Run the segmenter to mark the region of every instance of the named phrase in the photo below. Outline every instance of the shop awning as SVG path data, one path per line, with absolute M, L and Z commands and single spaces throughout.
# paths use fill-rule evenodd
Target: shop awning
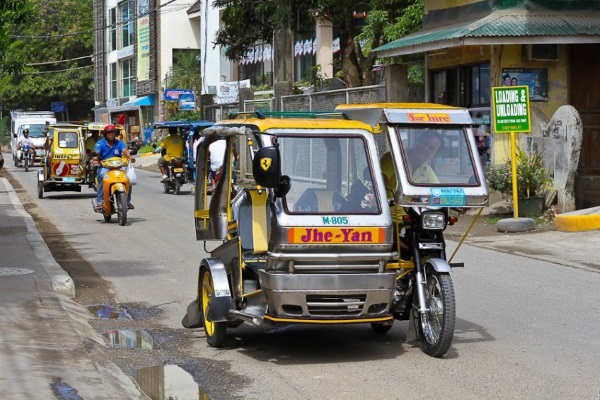
M 153 106 L 154 104 L 154 95 L 146 95 L 148 96 L 139 97 L 133 100 L 131 100 L 123 104 L 123 106 Z
M 421 53 L 459 46 L 472 45 L 529 44 L 534 43 L 570 44 L 581 43 L 600 43 L 600 11 L 544 11 L 532 12 L 522 9 L 495 10 L 483 18 L 461 24 L 420 31 L 405 37 L 378 47 L 372 50 L 379 57 L 389 57 Z

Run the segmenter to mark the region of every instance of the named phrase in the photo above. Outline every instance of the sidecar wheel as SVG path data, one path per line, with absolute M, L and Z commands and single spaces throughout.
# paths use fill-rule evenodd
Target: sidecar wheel
M 165 183 L 163 183 L 163 192 L 166 194 L 168 194 L 170 189 L 168 185 Z
M 212 322 L 207 319 L 208 309 L 211 299 L 214 295 L 214 285 L 212 276 L 209 270 L 203 267 L 200 274 L 200 280 L 199 294 L 203 325 L 209 347 L 221 347 L 224 343 L 226 336 L 227 327 L 225 322 Z
M 452 280 L 449 274 L 436 272 L 433 268 L 429 267 L 426 271 L 425 299 L 428 310 L 424 315 L 420 315 L 420 322 L 419 326 L 422 348 L 425 353 L 434 357 L 441 357 L 446 354 L 452 342 L 455 325 L 455 295 Z
M 117 211 L 118 221 L 121 226 L 125 226 L 127 221 L 127 210 L 128 212 L 127 203 L 127 194 L 124 192 L 119 192 L 116 197 L 117 197 L 115 203 L 115 207 Z

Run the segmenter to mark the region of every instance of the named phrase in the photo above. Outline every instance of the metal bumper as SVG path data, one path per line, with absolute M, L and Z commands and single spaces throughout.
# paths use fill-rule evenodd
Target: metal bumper
M 352 319 L 361 320 L 367 318 L 383 317 L 389 313 L 389 308 L 392 301 L 396 275 L 392 272 L 374 273 L 326 273 L 290 274 L 285 272 L 258 270 L 261 287 L 268 304 L 268 314 L 281 318 L 306 319 L 341 321 L 347 322 Z

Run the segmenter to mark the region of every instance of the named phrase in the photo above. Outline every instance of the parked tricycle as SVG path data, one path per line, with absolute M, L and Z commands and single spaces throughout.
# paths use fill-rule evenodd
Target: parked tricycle
M 253 324 L 344 324 L 367 323 L 380 335 L 389 331 L 394 320 L 409 320 L 410 337 L 420 340 L 424 352 L 437 358 L 446 354 L 452 342 L 455 322 L 455 297 L 450 275 L 451 267 L 463 264 L 447 262 L 443 230 L 456 220 L 449 208 L 481 207 L 487 204 L 488 194 L 466 110 L 429 105 L 413 104 L 394 107 L 376 107 L 362 114 L 372 117 L 369 123 L 348 119 L 349 109 L 337 114 L 295 116 L 291 118 L 275 113 L 238 114 L 235 119 L 220 122 L 204 131 L 205 138 L 198 152 L 196 175 L 207 177 L 207 146 L 223 137 L 227 141 L 223 177 L 209 197 L 206 179 L 196 180 L 195 213 L 196 240 L 220 242 L 199 265 L 197 298 L 189 305 L 181 324 L 189 328 L 204 327 L 209 346 L 218 347 L 225 343 L 227 330 L 246 322 Z M 234 144 L 241 136 L 247 144 L 247 157 L 252 168 L 252 179 L 240 182 L 237 194 L 233 197 L 231 180 Z M 380 166 L 381 155 L 387 151 L 391 165 Z M 429 158 L 413 154 L 412 147 L 427 154 Z

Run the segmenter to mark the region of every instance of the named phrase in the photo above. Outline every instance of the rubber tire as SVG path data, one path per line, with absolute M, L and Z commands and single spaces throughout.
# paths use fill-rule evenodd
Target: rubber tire
M 127 194 L 124 192 L 119 192 L 114 196 L 116 196 L 115 203 L 115 208 L 117 213 L 119 225 L 124 226 L 126 225 L 128 208 L 127 205 Z
M 212 322 L 207 320 L 208 307 L 211 297 L 214 296 L 214 285 L 210 271 L 207 268 L 203 267 L 201 269 L 198 288 L 199 294 L 200 307 L 203 325 L 206 336 L 207 342 L 210 347 L 222 347 L 226 338 L 227 327 L 226 322 Z
M 179 195 L 181 191 L 182 182 L 178 179 L 174 179 L 174 183 L 173 194 L 175 195 Z
M 393 321 L 390 323 L 374 323 L 376 322 L 370 323 L 370 324 L 373 331 L 378 334 L 386 334 L 393 326 Z
M 433 311 L 427 312 L 427 322 L 419 314 L 419 332 L 421 340 L 421 345 L 424 352 L 433 357 L 441 357 L 446 354 L 452 343 L 455 326 L 456 313 L 455 294 L 451 277 L 448 273 L 439 273 L 429 266 L 426 271 L 425 301 L 428 309 L 433 310 L 437 309 L 437 312 Z M 435 330 L 434 336 L 425 334 L 425 331 Z M 436 317 L 434 326 L 428 321 L 432 321 L 434 316 Z
M 38 181 L 37 186 L 38 198 L 41 199 L 43 198 L 44 189 L 43 182 Z
M 170 190 L 169 186 L 165 183 L 163 183 L 163 192 L 166 194 L 168 194 Z
M 111 220 L 112 215 L 109 214 L 109 215 L 104 214 L 103 217 L 104 217 L 104 221 L 106 222 L 110 222 Z
M 25 172 L 28 172 L 29 170 L 29 158 L 28 156 L 23 158 L 25 159 L 23 160 Z

